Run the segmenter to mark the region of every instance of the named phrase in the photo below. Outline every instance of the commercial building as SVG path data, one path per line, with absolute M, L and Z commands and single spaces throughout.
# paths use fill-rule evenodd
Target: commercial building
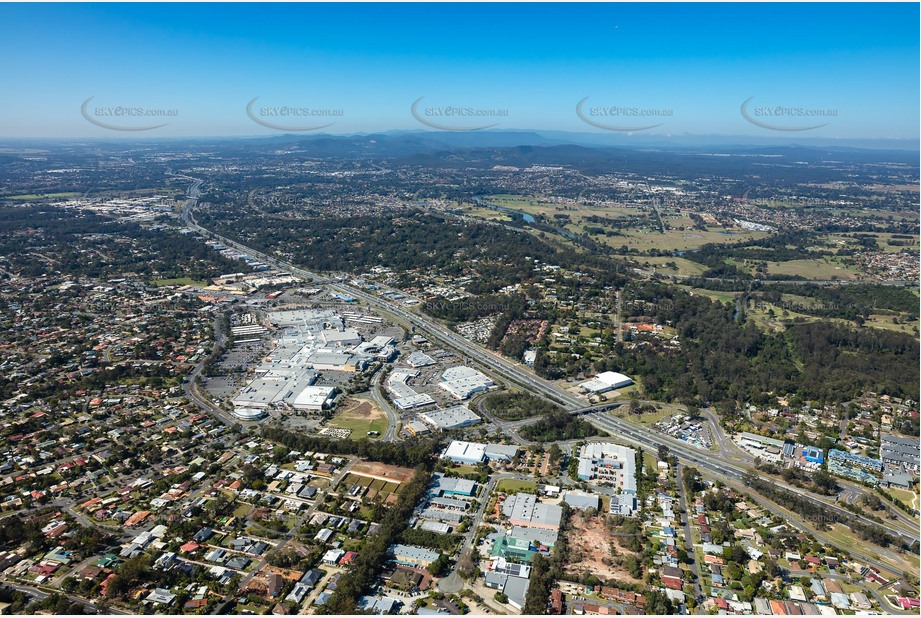
M 475 465 L 485 460 L 485 456 L 486 445 L 461 441 L 452 441 L 444 452 L 442 456 L 451 459 L 454 463 Z
M 402 369 L 394 369 L 386 380 L 386 387 L 392 396 L 394 404 L 401 410 L 408 410 L 422 407 L 434 404 L 435 400 L 427 394 L 422 394 L 418 393 L 408 385 L 408 381 L 412 378 L 418 376 L 419 372 L 416 370 Z
M 486 460 L 504 462 L 511 461 L 517 454 L 519 447 L 514 445 L 472 443 L 460 441 L 452 441 L 441 456 L 451 458 L 455 463 L 464 464 L 476 464 Z
M 450 497 L 451 496 L 457 496 L 472 497 L 476 495 L 476 483 L 472 480 L 447 477 L 440 473 L 435 473 L 432 477 L 432 481 L 429 491 L 429 495 L 433 497 L 440 496 Z
M 580 384 L 580 388 L 589 393 L 594 394 L 600 394 L 628 386 L 633 384 L 633 380 L 627 376 L 616 372 L 608 371 L 597 375 L 592 379 Z
M 244 421 L 255 421 L 264 418 L 268 416 L 267 412 L 263 409 L 240 407 L 235 407 L 231 414 L 234 417 Z
M 344 347 L 352 347 L 358 345 L 362 340 L 361 336 L 356 330 L 345 328 L 341 330 L 337 329 L 327 329 L 320 332 L 320 338 L 325 346 Z
M 523 541 L 529 544 L 532 550 L 545 552 L 554 547 L 559 535 L 559 531 L 555 530 L 530 527 L 513 526 L 508 537 Z
M 413 436 L 420 436 L 429 434 L 432 431 L 430 427 L 421 421 L 410 421 L 406 426 L 406 430 Z
M 308 356 L 307 361 L 312 368 L 318 371 L 335 371 L 354 372 L 358 370 L 359 364 L 359 359 L 349 353 L 334 352 L 321 349 Z
M 411 367 L 416 368 L 433 365 L 437 362 L 434 359 L 420 351 L 415 351 L 409 355 L 406 360 L 407 364 Z
M 582 447 L 579 458 L 578 467 L 578 479 L 614 486 L 624 493 L 636 494 L 636 451 L 630 448 L 610 443 L 590 443 Z
M 488 461 L 509 462 L 518 454 L 519 447 L 515 445 L 491 444 L 487 444 L 485 447 L 485 455 Z
M 442 431 L 462 428 L 472 426 L 481 422 L 480 417 L 474 413 L 465 405 L 460 405 L 449 408 L 433 410 L 419 414 L 419 418 L 435 428 Z
M 456 366 L 445 370 L 441 375 L 439 386 L 457 399 L 464 400 L 476 393 L 484 391 L 495 385 L 492 379 L 471 367 L 463 366 Z
M 439 558 L 439 553 L 428 549 L 416 546 L 400 544 L 390 545 L 389 552 L 393 557 L 394 561 L 405 566 L 420 567 L 426 567 Z
M 294 409 L 299 410 L 307 410 L 318 411 L 323 409 L 324 405 L 331 404 L 335 396 L 335 391 L 333 387 L 325 386 L 305 386 L 295 397 L 291 404 Z
M 822 449 L 812 446 L 805 448 L 803 454 L 804 459 L 809 462 L 816 463 L 821 465 L 824 461 L 824 453 Z
M 600 497 L 594 494 L 573 490 L 569 490 L 563 496 L 563 501 L 570 505 L 573 509 L 586 509 L 593 508 L 597 510 L 600 504 Z
M 562 508 L 557 505 L 549 505 L 538 502 L 536 496 L 532 494 L 518 493 L 506 498 L 502 506 L 503 515 L 508 518 L 511 525 L 520 527 L 535 528 L 558 531 L 562 515 Z
M 636 495 L 632 493 L 622 493 L 610 497 L 609 513 L 615 515 L 632 516 L 638 507 Z

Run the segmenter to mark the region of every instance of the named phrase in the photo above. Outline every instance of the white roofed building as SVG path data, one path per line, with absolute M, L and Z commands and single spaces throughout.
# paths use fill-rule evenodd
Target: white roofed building
M 600 394 L 628 386 L 633 384 L 633 380 L 627 376 L 616 372 L 607 371 L 599 374 L 594 378 L 580 384 L 580 388 L 592 394 Z

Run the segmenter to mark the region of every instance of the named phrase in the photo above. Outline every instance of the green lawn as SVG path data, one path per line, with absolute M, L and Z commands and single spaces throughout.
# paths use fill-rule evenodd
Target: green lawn
M 536 491 L 537 487 L 537 483 L 534 481 L 529 481 L 514 479 L 503 479 L 496 485 L 496 491 L 507 493 L 516 493 L 522 491 Z
M 699 276 L 707 270 L 707 267 L 703 265 L 685 258 L 675 257 L 643 257 L 634 258 L 641 267 L 649 269 L 655 268 L 656 271 L 663 274 L 671 275 L 675 274 L 685 276 Z
M 774 275 L 798 275 L 809 279 L 828 280 L 833 278 L 842 279 L 855 279 L 859 273 L 856 269 L 837 263 L 832 260 L 827 261 L 823 259 L 805 259 L 782 262 L 768 262 L 768 273 Z
M 187 285 L 203 287 L 208 285 L 208 281 L 196 281 L 189 277 L 181 277 L 183 278 L 162 279 L 158 279 L 151 281 L 155 286 L 160 287 L 172 285 Z
M 362 438 L 367 437 L 367 433 L 371 431 L 377 431 L 382 435 L 388 430 L 388 422 L 386 417 L 369 421 L 363 418 L 341 416 L 337 416 L 327 422 L 327 426 L 345 429 L 351 429 L 357 438 Z

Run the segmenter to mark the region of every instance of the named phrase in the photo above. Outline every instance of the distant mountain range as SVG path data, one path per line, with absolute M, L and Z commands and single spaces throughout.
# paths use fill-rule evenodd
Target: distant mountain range
M 411 155 L 484 148 L 575 146 L 590 148 L 635 150 L 640 149 L 667 151 L 736 153 L 743 151 L 764 153 L 768 149 L 787 152 L 791 149 L 813 150 L 822 152 L 875 151 L 908 151 L 918 153 L 921 147 L 918 140 L 902 139 L 837 139 L 797 135 L 737 136 L 715 135 L 666 135 L 646 133 L 627 134 L 614 132 L 596 133 L 583 132 L 496 130 L 472 131 L 433 131 L 422 130 L 353 134 L 281 134 L 269 136 L 211 138 L 145 138 L 105 139 L 0 139 L 0 148 L 21 149 L 25 143 L 39 146 L 83 144 L 97 146 L 108 144 L 116 148 L 135 143 L 149 145 L 156 144 L 212 146 L 224 149 L 238 147 L 252 151 L 263 147 L 297 150 L 317 157 L 403 157 Z

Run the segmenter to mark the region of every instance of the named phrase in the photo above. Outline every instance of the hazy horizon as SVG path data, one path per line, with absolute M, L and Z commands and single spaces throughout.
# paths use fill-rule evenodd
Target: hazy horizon
M 7 87 L 0 138 L 108 138 L 127 133 L 142 138 L 258 137 L 285 133 L 341 135 L 395 131 L 533 130 L 609 135 L 612 142 L 629 141 L 631 136 L 681 140 L 687 135 L 758 140 L 919 140 L 918 4 L 663 4 L 613 4 L 416 4 L 412 5 L 90 4 L 4 5 L 0 10 L 0 49 L 11 59 L 0 72 Z

